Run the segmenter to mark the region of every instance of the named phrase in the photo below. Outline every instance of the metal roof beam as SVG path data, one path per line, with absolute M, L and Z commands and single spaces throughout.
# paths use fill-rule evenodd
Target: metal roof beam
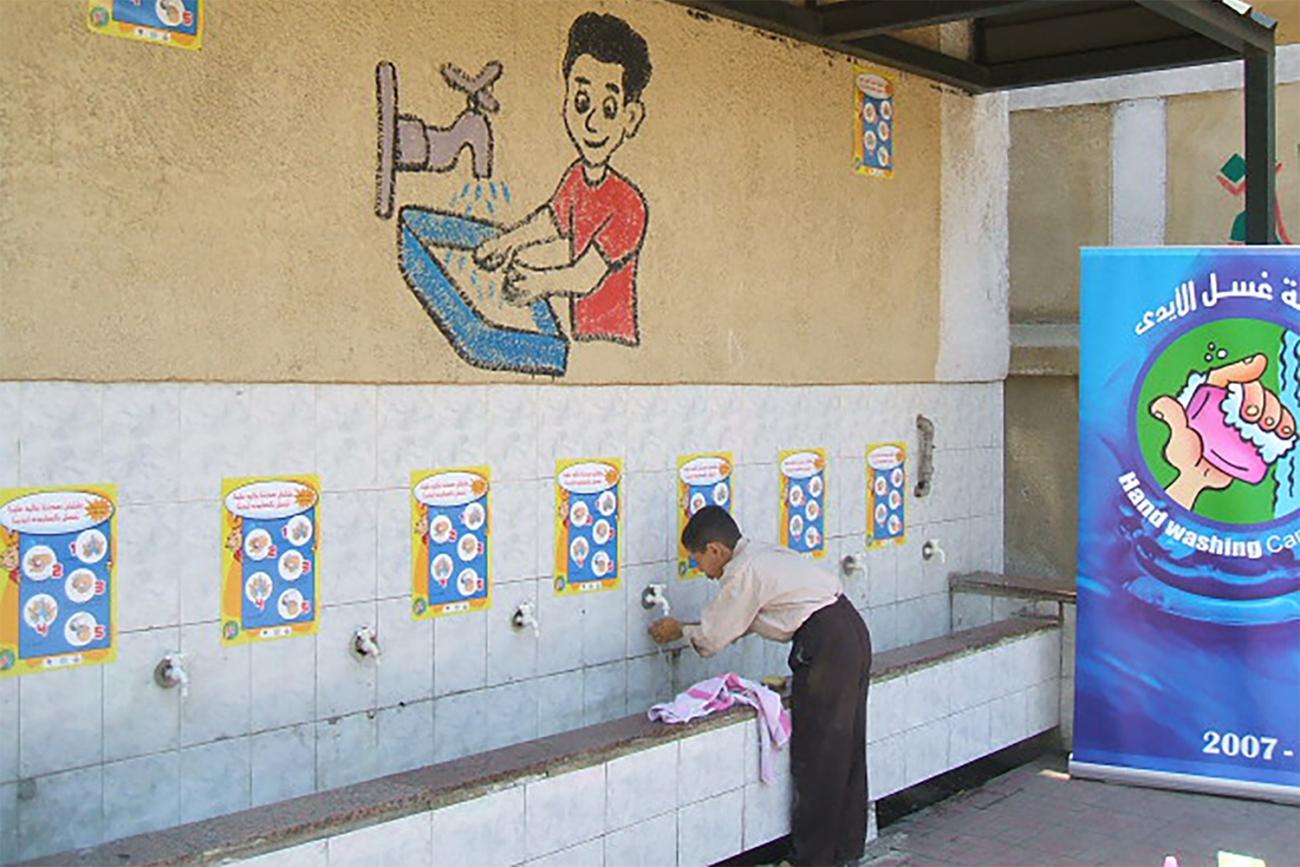
M 900 30 L 1021 11 L 1027 8 L 1027 0 L 934 0 L 924 3 L 913 0 L 847 0 L 830 6 L 814 7 L 813 12 L 820 20 L 821 30 L 825 35 L 844 40 L 853 40 Z M 1038 0 L 1035 7 L 1066 0 Z
M 1189 36 L 1158 42 L 998 64 L 989 67 L 989 86 L 995 89 L 1008 89 L 1104 77 L 1154 69 L 1163 69 L 1233 59 L 1237 56 L 1231 50 L 1201 36 Z
M 864 56 L 886 63 L 900 69 L 914 73 L 976 93 L 982 93 L 990 89 L 989 70 L 982 66 L 945 54 L 887 36 L 875 36 L 844 43 L 845 50 L 856 49 Z
M 1276 235 L 1275 206 L 1276 186 L 1275 163 L 1275 131 L 1276 117 L 1275 56 L 1272 52 L 1248 51 L 1245 57 L 1245 122 L 1246 176 L 1246 244 L 1270 244 L 1275 242 Z
M 1276 21 L 1254 10 L 1243 15 L 1218 0 L 1190 3 L 1181 0 L 1134 0 L 1141 6 L 1203 36 L 1231 49 L 1239 55 L 1249 50 L 1273 52 Z

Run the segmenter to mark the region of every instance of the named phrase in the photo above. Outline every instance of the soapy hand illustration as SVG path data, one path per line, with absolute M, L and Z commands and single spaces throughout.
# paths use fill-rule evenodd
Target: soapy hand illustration
M 1272 464 L 1294 447 L 1296 440 L 1296 421 L 1292 411 L 1282 404 L 1277 395 L 1260 383 L 1269 363 L 1264 354 L 1256 354 L 1206 372 L 1192 371 L 1182 392 L 1176 397 L 1167 395 L 1156 398 L 1149 407 L 1151 414 L 1169 428 L 1170 437 L 1163 453 L 1166 461 L 1179 472 L 1166 491 L 1182 507 L 1192 511 L 1200 494 L 1206 490 L 1222 490 L 1238 480 L 1257 486 L 1264 478 Z

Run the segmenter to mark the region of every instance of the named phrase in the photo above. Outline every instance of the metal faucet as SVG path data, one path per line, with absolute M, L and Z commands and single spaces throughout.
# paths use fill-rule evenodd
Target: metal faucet
M 376 69 L 379 122 L 379 162 L 377 176 L 376 214 L 385 218 L 392 215 L 396 172 L 402 171 L 447 172 L 455 166 L 462 148 L 468 146 L 471 153 L 473 175 L 481 180 L 491 176 L 493 157 L 493 136 L 488 114 L 498 112 L 501 106 L 490 89 L 503 72 L 502 63 L 490 61 L 477 76 L 471 77 L 453 64 L 444 64 L 440 71 L 448 86 L 466 94 L 466 107 L 448 127 L 432 126 L 413 114 L 398 114 L 397 70 L 391 62 L 381 61 Z

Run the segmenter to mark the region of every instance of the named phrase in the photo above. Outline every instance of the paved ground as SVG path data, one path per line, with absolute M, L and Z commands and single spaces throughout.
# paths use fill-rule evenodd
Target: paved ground
M 861 867 L 1117 867 L 1162 867 L 1165 855 L 1176 855 L 1180 867 L 1213 867 L 1219 849 L 1264 859 L 1269 867 L 1300 867 L 1300 808 L 1262 802 L 1140 788 L 1071 779 L 1065 774 L 1065 757 L 1053 755 L 1039 759 L 887 826 L 871 847 Z

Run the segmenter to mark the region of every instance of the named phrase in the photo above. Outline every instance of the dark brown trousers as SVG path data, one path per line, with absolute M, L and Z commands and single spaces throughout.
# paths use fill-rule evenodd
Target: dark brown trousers
M 792 728 L 791 765 L 794 795 L 790 861 L 799 867 L 848 864 L 863 857 L 868 815 L 866 752 L 866 709 L 872 654 L 870 633 L 854 606 L 842 595 L 835 603 L 814 613 L 795 634 L 789 662 L 793 674 L 791 697 Z

